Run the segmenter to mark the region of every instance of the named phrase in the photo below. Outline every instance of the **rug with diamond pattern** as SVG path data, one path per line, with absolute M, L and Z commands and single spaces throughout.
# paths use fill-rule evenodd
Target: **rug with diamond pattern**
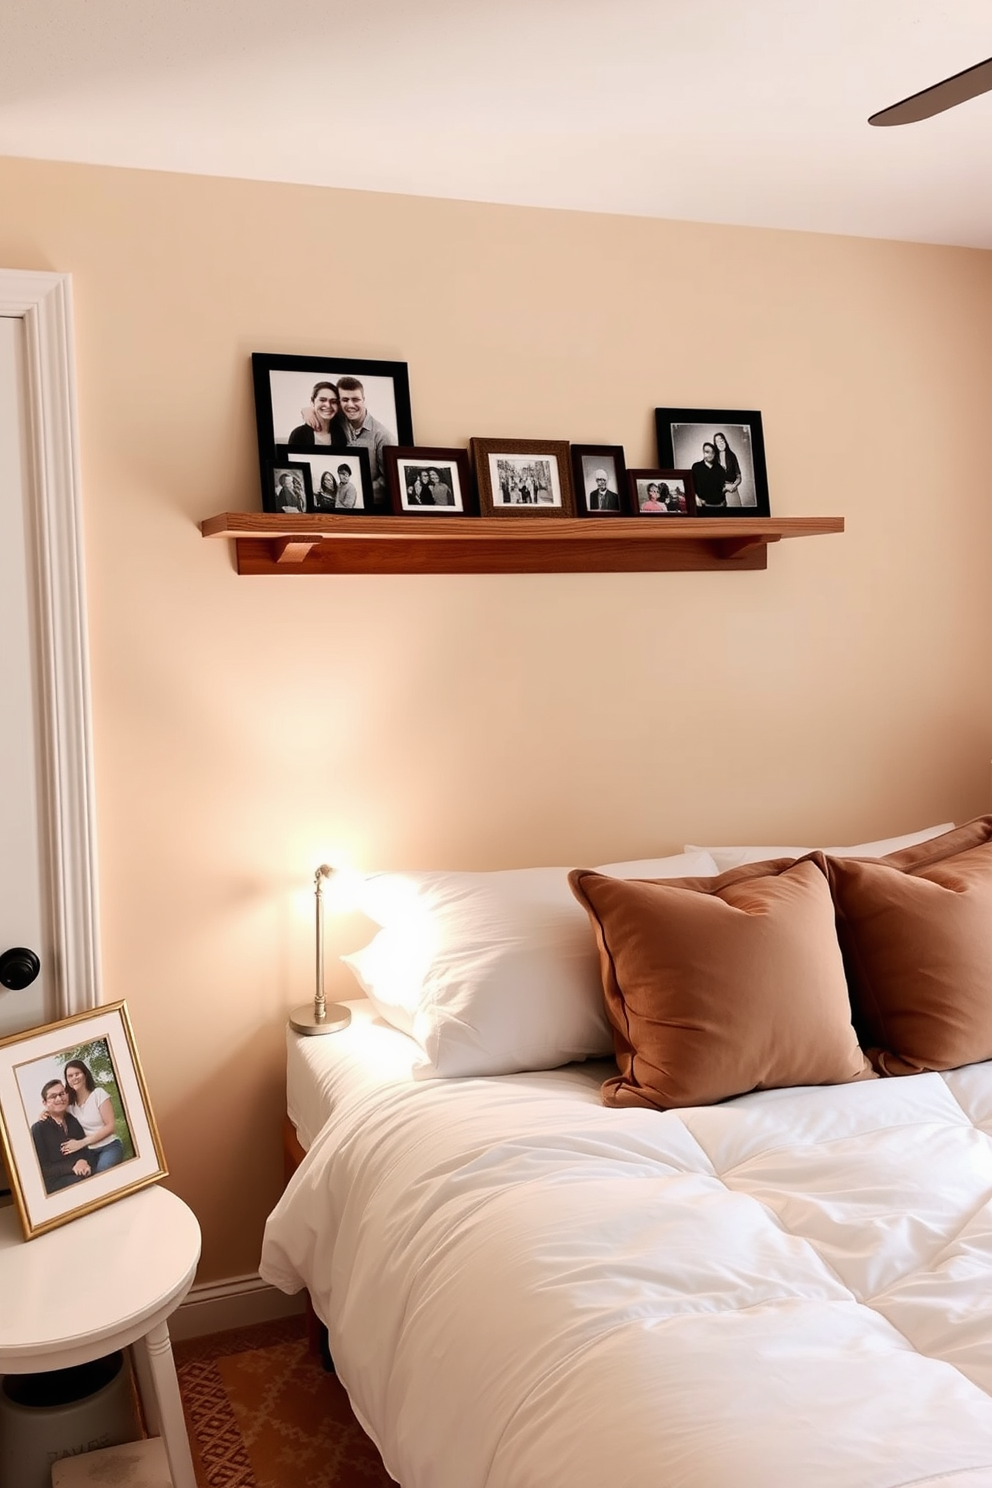
M 395 1488 L 374 1447 L 355 1420 L 346 1395 L 336 1377 L 323 1371 L 320 1360 L 308 1351 L 304 1318 L 293 1318 L 203 1338 L 175 1342 L 174 1351 L 199 1488 Z

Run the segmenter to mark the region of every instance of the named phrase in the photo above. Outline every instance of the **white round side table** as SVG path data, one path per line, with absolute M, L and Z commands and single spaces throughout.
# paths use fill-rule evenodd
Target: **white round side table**
M 192 1286 L 200 1250 L 200 1228 L 190 1208 L 163 1187 L 151 1186 L 26 1242 L 13 1207 L 0 1211 L 0 1375 L 33 1373 L 75 1366 L 130 1345 L 148 1430 L 162 1437 L 174 1488 L 197 1488 L 166 1321 Z

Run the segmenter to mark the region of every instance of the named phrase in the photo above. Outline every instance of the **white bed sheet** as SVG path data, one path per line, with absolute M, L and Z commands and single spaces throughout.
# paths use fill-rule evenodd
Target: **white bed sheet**
M 370 1002 L 363 997 L 338 1004 L 351 1010 L 352 1022 L 337 1033 L 319 1036 L 298 1036 L 287 1024 L 287 1112 L 303 1148 L 308 1149 L 329 1118 L 344 1102 L 393 1081 L 411 1079 L 414 1064 L 423 1057 L 416 1042 L 378 1018 Z
M 289 1292 L 308 1287 L 356 1413 L 403 1488 L 734 1488 L 992 1488 L 992 1067 L 827 1088 L 765 1092 L 714 1107 L 667 1113 L 606 1110 L 598 1099 L 604 1064 L 498 1078 L 418 1082 L 402 1073 L 402 1036 L 360 1017 L 352 1043 L 304 1053 L 334 1109 L 267 1225 L 261 1275 Z

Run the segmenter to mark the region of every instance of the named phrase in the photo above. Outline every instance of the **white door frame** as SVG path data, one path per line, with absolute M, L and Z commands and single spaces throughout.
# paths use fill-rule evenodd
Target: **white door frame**
M 97 1006 L 101 1002 L 93 783 L 71 289 L 69 274 L 0 269 L 0 315 L 23 319 L 25 335 L 30 468 L 32 540 L 35 555 L 36 641 L 42 709 L 39 747 L 48 870 L 44 886 L 56 964 L 49 969 L 54 998 L 52 1016 L 58 1018 Z

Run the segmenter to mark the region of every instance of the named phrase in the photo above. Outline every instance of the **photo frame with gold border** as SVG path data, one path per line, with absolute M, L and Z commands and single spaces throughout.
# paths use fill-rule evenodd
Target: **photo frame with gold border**
M 0 1039 L 0 1147 L 26 1240 L 31 1239 L 161 1179 L 168 1173 L 125 1001 L 101 1007 Z M 115 1121 L 115 1135 L 122 1143 L 122 1158 L 104 1171 L 97 1171 L 85 1156 L 81 1161 L 92 1170 L 87 1174 L 56 1173 L 52 1162 L 43 1170 L 39 1147 L 31 1130 L 43 1114 L 42 1087 L 61 1077 L 67 1062 L 83 1062 L 93 1080 L 111 1097 Z M 55 1186 L 68 1177 L 67 1187 Z

